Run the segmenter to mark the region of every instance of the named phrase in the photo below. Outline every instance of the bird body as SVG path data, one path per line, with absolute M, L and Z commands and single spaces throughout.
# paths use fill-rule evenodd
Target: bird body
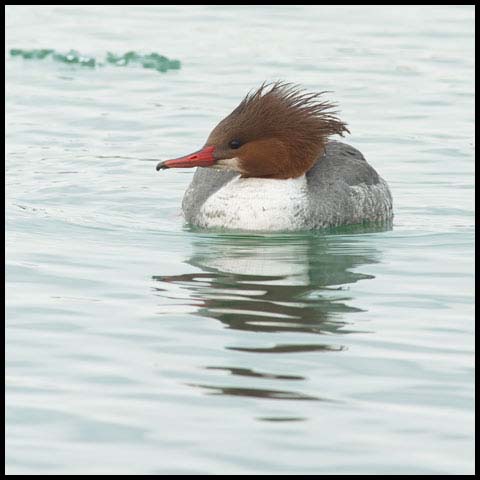
M 306 94 L 293 85 L 276 83 L 269 86 L 265 85 L 245 98 L 236 109 L 214 128 L 202 149 L 189 155 L 159 163 L 156 169 L 198 167 L 183 199 L 182 207 L 187 223 L 199 227 L 254 231 L 298 231 L 367 223 L 389 223 L 393 216 L 392 197 L 388 186 L 358 150 L 344 143 L 329 140 L 330 135 L 348 132 L 346 124 L 339 120 L 332 111 L 333 104 L 319 99 L 321 94 Z

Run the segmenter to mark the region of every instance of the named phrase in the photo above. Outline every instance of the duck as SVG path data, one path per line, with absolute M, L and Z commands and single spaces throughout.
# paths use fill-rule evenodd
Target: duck
M 325 99 L 325 91 L 309 92 L 296 84 L 277 81 L 269 83 L 265 82 L 257 89 L 248 93 L 236 108 L 214 127 L 202 148 L 188 155 L 159 162 L 156 167 L 157 171 L 176 168 L 197 168 L 183 198 L 182 208 L 185 219 L 189 225 L 203 229 L 279 232 L 317 230 L 350 225 L 391 225 L 393 214 L 392 196 L 388 184 L 366 160 L 360 151 L 345 143 L 330 138 L 334 135 L 344 137 L 349 131 L 347 124 L 338 117 L 337 104 Z

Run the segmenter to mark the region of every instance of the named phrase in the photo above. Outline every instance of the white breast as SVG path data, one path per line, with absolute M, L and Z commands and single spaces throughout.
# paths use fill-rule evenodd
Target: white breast
M 296 230 L 304 224 L 308 206 L 306 179 L 304 175 L 298 178 L 285 180 L 236 177 L 208 198 L 201 208 L 195 222 L 198 226 L 206 228 L 223 228 L 245 230 L 274 231 Z

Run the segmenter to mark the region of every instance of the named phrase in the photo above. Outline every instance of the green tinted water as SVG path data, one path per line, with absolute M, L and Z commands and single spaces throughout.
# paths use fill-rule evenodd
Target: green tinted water
M 179 69 L 181 64 L 178 60 L 170 60 L 166 57 L 157 53 L 151 53 L 143 55 L 135 52 L 130 52 L 120 55 L 108 52 L 103 62 L 91 57 L 85 56 L 74 50 L 63 53 L 56 52 L 52 49 L 36 49 L 26 50 L 14 48 L 9 50 L 12 57 L 19 57 L 23 59 L 34 60 L 52 59 L 57 62 L 89 67 L 102 66 L 106 64 L 111 64 L 117 66 L 138 65 L 150 69 L 154 69 L 160 72 L 165 72 L 170 69 Z

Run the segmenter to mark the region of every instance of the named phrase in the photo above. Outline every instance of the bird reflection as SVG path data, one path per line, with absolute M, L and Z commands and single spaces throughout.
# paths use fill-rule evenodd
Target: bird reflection
M 187 384 L 196 387 L 200 387 L 206 390 L 213 395 L 224 395 L 248 397 L 264 398 L 280 400 L 316 400 L 329 401 L 319 397 L 291 391 L 273 390 L 254 388 L 224 387 L 215 386 L 192 384 Z
M 339 236 L 299 235 L 262 237 L 243 236 L 200 236 L 194 239 L 194 253 L 187 263 L 203 271 L 170 276 L 152 276 L 157 283 L 153 288 L 158 294 L 173 297 L 169 283 L 182 287 L 183 293 L 188 292 L 188 304 L 197 308 L 195 314 L 218 320 L 231 329 L 258 332 L 349 333 L 341 314 L 359 311 L 361 309 L 348 304 L 350 298 L 345 289 L 345 285 L 374 277 L 352 270 L 359 266 L 376 262 L 375 253 L 369 248 L 352 248 L 352 242 L 339 240 Z M 280 347 L 272 352 L 288 351 L 288 347 Z
M 190 272 L 178 275 L 155 275 L 155 294 L 170 298 L 180 298 L 198 315 L 217 320 L 227 328 L 247 332 L 272 333 L 273 345 L 226 346 L 225 349 L 254 354 L 292 354 L 298 352 L 335 352 L 344 349 L 343 345 L 332 343 L 332 337 L 338 341 L 338 335 L 351 333 L 351 316 L 345 316 L 362 310 L 354 306 L 346 288 L 350 284 L 375 277 L 358 271 L 358 267 L 379 262 L 376 250 L 359 236 L 351 235 L 347 236 L 321 235 L 312 233 L 275 235 L 236 235 L 196 233 L 193 238 L 193 253 L 188 262 Z M 232 395 L 287 400 L 326 400 L 321 396 L 311 395 L 283 389 L 276 390 L 250 387 L 216 386 L 199 383 L 189 384 L 201 388 L 210 394 Z M 303 376 L 255 371 L 244 366 L 221 365 L 206 367 L 224 374 L 253 379 L 291 382 L 305 380 Z M 312 334 L 324 341 L 290 342 L 288 334 Z M 260 336 L 259 341 L 265 342 L 265 336 Z M 330 338 L 324 334 L 337 334 Z M 192 272 L 192 267 L 200 271 Z

